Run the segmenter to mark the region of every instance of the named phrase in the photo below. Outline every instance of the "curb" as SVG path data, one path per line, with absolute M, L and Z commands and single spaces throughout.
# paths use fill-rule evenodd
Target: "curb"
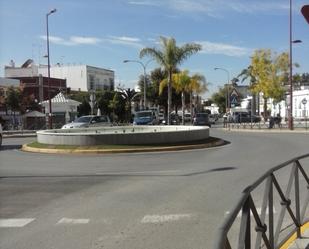
M 144 148 L 122 149 L 57 149 L 37 148 L 31 147 L 26 144 L 22 146 L 21 150 L 27 152 L 41 153 L 56 154 L 108 154 L 131 153 L 152 152 L 175 151 L 188 150 L 195 149 L 199 149 L 215 147 L 220 146 L 226 144 L 226 141 L 220 139 L 217 141 L 203 144 L 189 145 L 170 146 L 154 147 Z
M 309 129 L 307 130 L 294 130 L 276 129 L 247 129 L 239 128 L 241 129 L 235 128 L 217 128 L 223 131 L 232 132 L 253 132 L 262 133 L 260 132 L 267 133 L 292 133 L 305 134 L 309 134 Z
M 297 237 L 297 233 L 296 232 L 292 234 L 280 247 L 280 249 L 288 249 L 292 244 L 292 243 L 298 239 Z M 304 233 L 308 228 L 309 230 L 309 222 L 306 223 L 300 227 L 300 230 L 301 234 L 305 234 Z
M 21 138 L 31 137 L 35 137 L 38 135 L 34 134 L 3 134 L 3 138 L 18 138 L 23 137 Z

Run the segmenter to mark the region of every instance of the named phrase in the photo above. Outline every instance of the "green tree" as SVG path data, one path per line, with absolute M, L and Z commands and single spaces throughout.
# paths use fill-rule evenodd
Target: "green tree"
M 121 89 L 120 87 L 119 92 L 121 96 L 124 99 L 125 103 L 126 119 L 126 121 L 130 122 L 131 120 L 132 113 L 131 112 L 132 106 L 131 104 L 134 99 L 141 94 L 137 92 L 133 89 L 128 88 L 126 89 Z
M 80 116 L 89 115 L 91 112 L 91 107 L 89 103 L 89 96 L 90 96 L 88 92 L 78 91 L 71 91 L 68 95 L 69 98 L 77 101 L 82 103 L 77 107 L 77 114 L 80 118 Z
M 257 107 L 256 104 L 256 98 L 257 94 L 259 97 L 259 94 L 254 92 L 253 89 L 256 83 L 256 80 L 253 74 L 252 73 L 252 67 L 251 65 L 241 71 L 241 73 L 236 77 L 241 79 L 242 84 L 244 81 L 249 80 L 249 87 L 250 91 L 252 94 L 251 108 L 251 112 L 252 114 L 256 114 Z
M 267 98 L 273 98 L 275 102 L 283 101 L 285 91 L 284 86 L 284 80 L 286 76 L 288 69 L 289 62 L 288 61 L 288 53 L 283 53 L 279 55 L 273 54 L 271 50 L 267 49 L 261 49 L 255 51 L 251 59 L 252 74 L 256 80 L 256 84 L 252 88 L 253 93 L 262 93 L 264 101 L 264 118 L 267 118 Z
M 15 112 L 21 110 L 21 100 L 22 96 L 21 91 L 19 88 L 11 87 L 9 87 L 7 91 L 7 96 L 5 101 L 7 105 L 11 110 L 14 114 L 15 116 Z
M 193 116 L 193 96 L 195 93 L 197 97 L 201 94 L 207 91 L 208 91 L 207 83 L 206 82 L 206 78 L 202 75 L 198 73 L 196 73 L 191 76 L 191 82 L 190 82 L 188 90 L 190 98 L 190 107 L 191 119 Z
M 104 91 L 100 91 L 96 92 L 96 102 L 97 108 L 100 108 L 102 114 L 106 115 L 111 116 L 112 111 L 109 105 L 110 102 L 113 98 L 115 94 L 115 92 L 113 91 L 108 90 Z
M 219 108 L 219 112 L 221 113 L 225 112 L 227 105 L 226 106 L 227 100 L 226 102 L 227 92 L 227 87 L 229 86 L 225 86 L 221 88 L 219 88 L 219 91 L 213 94 L 212 93 L 211 99 Z
M 190 56 L 195 53 L 196 53 L 202 49 L 201 45 L 192 43 L 185 44 L 179 48 L 176 44 L 176 39 L 172 38 L 161 37 L 160 38 L 161 45 L 161 49 L 155 48 L 143 48 L 140 52 L 140 56 L 141 58 L 147 55 L 152 57 L 167 71 L 168 75 L 168 108 L 167 112 L 168 116 L 168 123 L 170 126 L 170 115 L 172 104 L 172 76 L 173 72 L 177 66 Z
M 180 93 L 181 95 L 182 117 L 182 124 L 184 125 L 185 104 L 185 95 L 189 90 L 191 79 L 189 75 L 189 71 L 187 70 L 185 70 L 178 73 L 172 75 L 172 83 L 173 88 L 175 88 L 176 93 Z M 167 84 L 167 79 L 166 79 L 161 82 L 159 90 L 159 94 L 161 94 L 162 93 L 164 88 Z

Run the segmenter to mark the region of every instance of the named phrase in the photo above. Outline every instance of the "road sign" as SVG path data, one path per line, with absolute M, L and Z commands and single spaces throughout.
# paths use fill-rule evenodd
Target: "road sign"
M 230 94 L 230 105 L 233 107 L 237 105 L 238 103 L 238 99 L 239 95 L 235 88 L 233 88 Z
M 235 88 L 233 88 L 230 95 L 232 98 L 232 96 L 236 96 L 236 99 L 239 95 Z

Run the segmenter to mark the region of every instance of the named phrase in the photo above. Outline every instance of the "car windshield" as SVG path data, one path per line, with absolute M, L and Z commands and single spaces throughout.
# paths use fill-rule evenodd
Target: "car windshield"
M 92 118 L 92 117 L 87 116 L 83 116 L 81 117 L 80 117 L 75 120 L 74 119 L 74 123 L 89 123 Z
M 152 112 L 137 112 L 136 115 L 137 118 L 150 117 L 152 116 Z

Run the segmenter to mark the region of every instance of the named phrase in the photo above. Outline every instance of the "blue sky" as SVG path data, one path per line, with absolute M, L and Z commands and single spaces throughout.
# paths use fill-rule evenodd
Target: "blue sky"
M 67 64 L 84 64 L 111 69 L 115 71 L 116 83 L 133 88 L 143 68 L 137 63 L 123 63 L 124 59 L 139 60 L 139 52 L 142 47 L 157 47 L 159 36 L 174 37 L 179 45 L 190 42 L 200 43 L 203 47 L 202 51 L 188 59 L 180 68 L 203 74 L 210 84 L 210 93 L 204 95 L 208 96 L 227 81 L 227 74 L 223 71 L 213 69 L 218 66 L 228 70 L 232 78 L 238 75 L 241 70 L 250 64 L 250 56 L 255 49 L 264 48 L 269 48 L 276 52 L 287 51 L 289 46 L 289 0 L 112 0 L 26 0 L 0 0 L 0 77 L 4 76 L 3 68 L 13 59 L 18 67 L 29 58 L 33 58 L 36 63 L 46 64 L 46 34 L 45 15 L 54 7 L 58 11 L 49 17 L 50 41 L 50 56 L 52 64 L 60 63 Z M 299 72 L 309 72 L 309 26 L 299 11 L 302 5 L 309 4 L 309 0 L 293 0 L 293 39 L 300 39 L 303 43 L 294 45 L 293 54 L 293 60 L 300 64 Z M 147 72 L 157 67 L 156 62 L 150 62 L 147 67 Z M 142 62 L 147 62 L 149 58 L 144 58 Z

